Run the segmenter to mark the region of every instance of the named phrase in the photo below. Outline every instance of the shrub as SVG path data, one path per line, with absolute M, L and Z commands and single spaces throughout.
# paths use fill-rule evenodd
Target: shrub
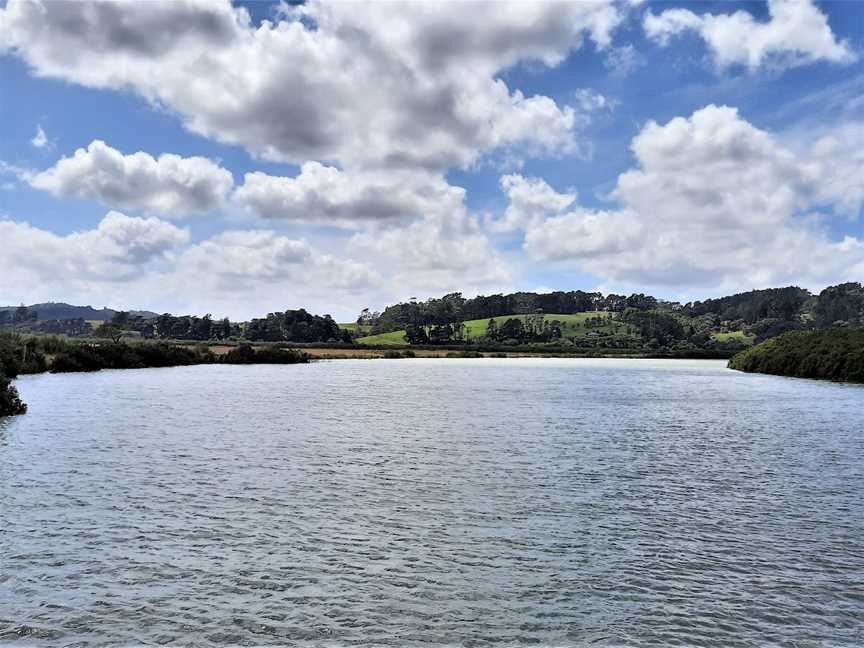
M 26 412 L 27 408 L 26 404 L 22 402 L 16 389 L 11 383 L 10 379 L 0 373 L 0 416 L 4 416 L 22 414 Z
M 729 363 L 730 368 L 745 371 L 797 377 L 857 382 L 864 382 L 864 329 L 827 329 L 815 331 L 795 331 L 782 334 L 734 356 Z
M 292 364 L 309 362 L 309 355 L 299 350 L 269 347 L 265 347 L 256 349 L 247 344 L 242 344 L 220 357 L 220 361 L 227 364 Z

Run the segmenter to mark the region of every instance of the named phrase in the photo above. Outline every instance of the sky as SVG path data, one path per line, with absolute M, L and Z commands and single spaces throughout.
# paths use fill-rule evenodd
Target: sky
M 864 279 L 864 3 L 797 0 L 758 2 L 383 2 L 231 3 L 226 0 L 151 0 L 147 2 L 0 1 L 0 304 L 55 302 L 244 318 L 299 307 L 351 322 L 361 309 L 459 291 L 466 296 L 523 290 L 643 292 L 680 302 L 791 283 L 817 291 L 828 285 Z

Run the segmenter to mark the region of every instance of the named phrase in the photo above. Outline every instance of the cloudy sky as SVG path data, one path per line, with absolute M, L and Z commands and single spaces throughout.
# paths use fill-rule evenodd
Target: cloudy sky
M 764 2 L 393 3 L 309 2 L 304 5 L 188 0 L 119 2 L 0 1 L 0 303 L 58 301 L 243 318 L 301 306 L 348 321 L 362 308 L 456 291 L 471 294 L 519 290 L 574 289 L 648 293 L 682 300 L 794 283 L 813 289 L 864 277 L 864 10 L 860 3 L 775 0 Z

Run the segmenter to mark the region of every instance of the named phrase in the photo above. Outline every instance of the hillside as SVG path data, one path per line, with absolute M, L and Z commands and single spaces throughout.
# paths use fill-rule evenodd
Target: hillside
M 597 311 L 589 311 L 584 313 L 566 314 L 545 314 L 544 318 L 546 322 L 558 321 L 562 323 L 562 338 L 571 339 L 589 336 L 593 332 L 608 335 L 627 334 L 628 326 L 621 322 L 611 320 L 612 313 Z M 503 315 L 496 317 L 464 321 L 466 341 L 486 336 L 490 318 L 494 320 L 499 327 L 511 318 L 524 322 L 531 316 L 527 315 Z M 405 345 L 405 329 L 391 332 L 357 338 L 356 342 L 366 345 Z M 602 322 L 588 322 L 598 317 Z
M 729 367 L 736 370 L 793 377 L 858 382 L 864 383 L 864 329 L 842 329 L 838 328 L 810 331 L 797 331 L 785 333 L 738 354 L 730 360 Z
M 32 318 L 32 313 L 36 313 L 35 321 L 79 319 L 88 321 L 109 322 L 118 311 L 108 308 L 96 309 L 90 306 L 78 306 L 60 302 L 48 302 L 26 306 L 28 313 Z M 142 317 L 148 319 L 157 317 L 157 313 L 146 311 L 129 311 L 130 315 Z M 21 306 L 0 306 L 0 312 L 7 312 L 13 315 Z

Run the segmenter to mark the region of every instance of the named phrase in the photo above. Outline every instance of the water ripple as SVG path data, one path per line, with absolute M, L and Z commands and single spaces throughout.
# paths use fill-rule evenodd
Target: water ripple
M 22 378 L 19 387 L 31 413 L 0 424 L 0 642 L 24 646 L 503 646 L 864 646 L 864 388 L 732 373 L 712 361 L 441 360 L 339 361 L 287 367 L 200 367 Z

